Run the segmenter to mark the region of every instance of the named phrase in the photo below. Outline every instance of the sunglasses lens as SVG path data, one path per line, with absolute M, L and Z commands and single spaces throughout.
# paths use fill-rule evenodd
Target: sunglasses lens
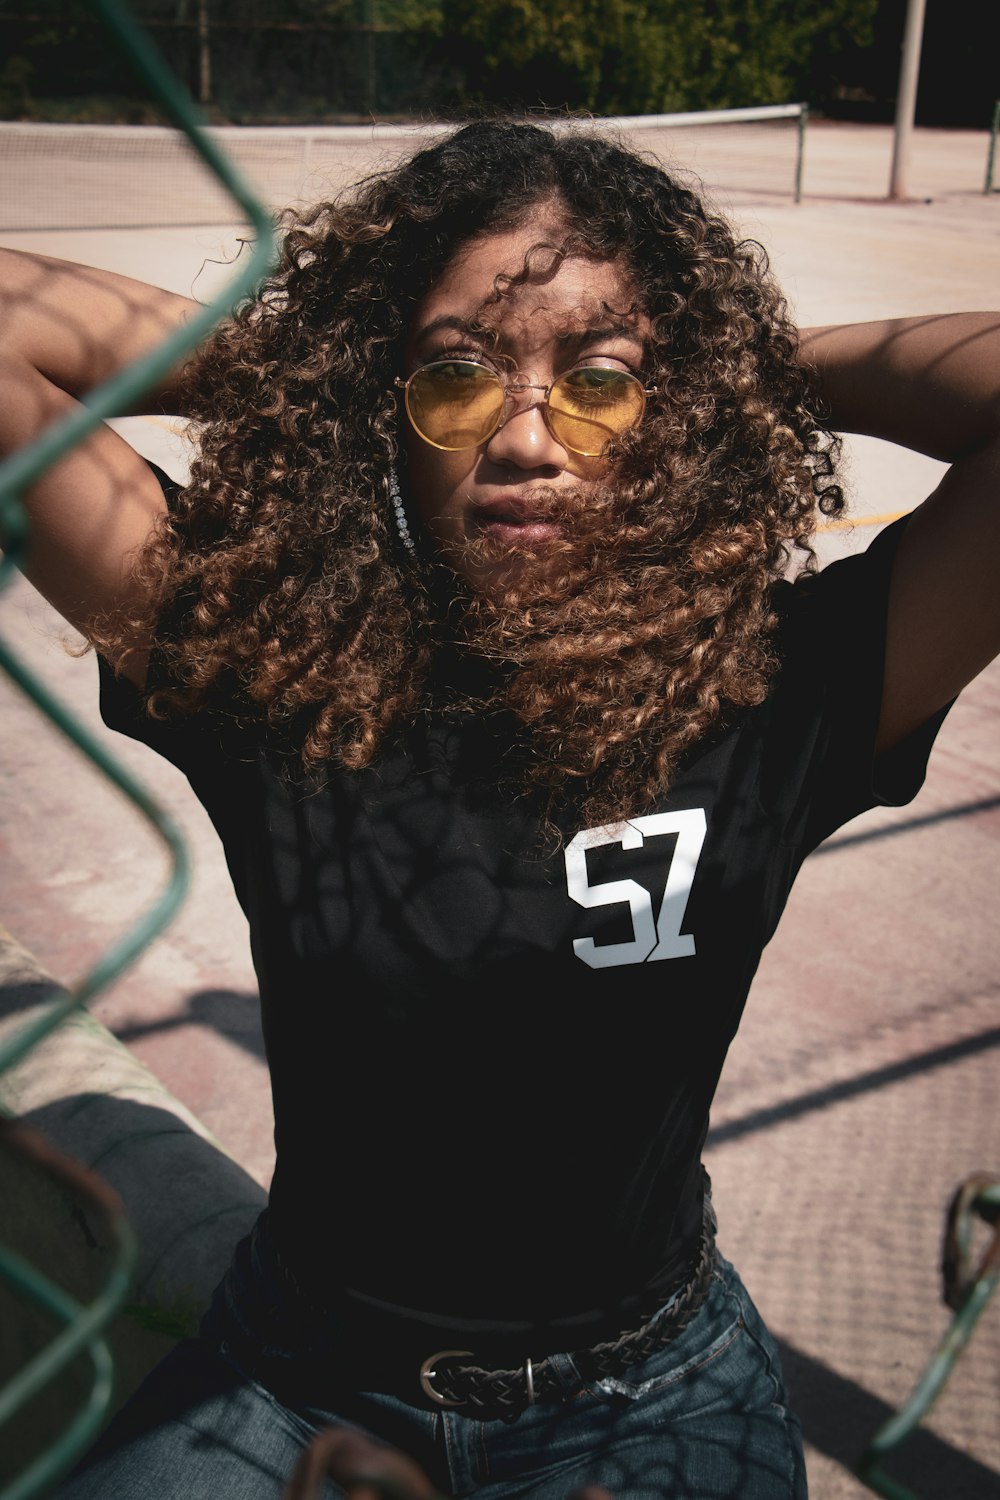
M 556 381 L 551 391 L 548 404 L 551 429 L 559 442 L 574 452 L 587 456 L 600 456 L 611 441 L 620 437 L 641 421 L 645 407 L 645 395 L 641 381 L 626 372 L 597 366 L 583 366 L 569 372 Z
M 433 446 L 447 450 L 459 450 L 479 445 L 489 438 L 499 423 L 504 408 L 504 391 L 499 377 L 483 365 L 464 360 L 446 360 L 433 363 L 417 371 L 406 385 L 406 411 L 417 433 Z

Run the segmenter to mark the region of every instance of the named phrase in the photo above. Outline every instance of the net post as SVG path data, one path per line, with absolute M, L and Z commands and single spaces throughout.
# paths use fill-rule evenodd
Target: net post
M 1000 100 L 997 100 L 994 105 L 988 150 L 986 172 L 983 193 L 987 195 L 992 193 L 996 153 L 997 138 L 1000 131 Z
M 798 129 L 798 137 L 795 176 L 794 199 L 796 204 L 801 203 L 804 161 L 805 137 L 809 114 L 809 104 L 803 101 L 799 106 Z
M 311 133 L 302 138 L 302 149 L 299 162 L 298 177 L 296 184 L 296 196 L 304 196 L 308 185 L 311 181 L 313 169 L 313 157 L 314 137 Z

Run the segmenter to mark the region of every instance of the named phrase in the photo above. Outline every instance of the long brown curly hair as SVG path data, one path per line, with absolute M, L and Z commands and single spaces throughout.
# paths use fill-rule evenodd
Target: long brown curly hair
M 161 667 L 148 704 L 153 714 L 191 712 L 214 703 L 292 731 L 307 768 L 330 760 L 349 769 L 366 767 L 428 704 L 446 642 L 493 664 L 464 705 L 506 710 L 520 726 L 517 782 L 549 807 L 570 791 L 591 823 L 623 817 L 665 788 L 685 751 L 764 696 L 775 665 L 773 587 L 796 547 L 809 559 L 816 509 L 832 514 L 843 504 L 832 474 L 837 442 L 811 411 L 792 326 L 760 246 L 743 240 L 661 167 L 589 129 L 552 130 L 517 120 L 472 124 L 289 224 L 279 269 L 200 353 L 189 375 L 190 409 L 205 426 L 190 482 L 137 565 L 151 592 Z M 605 494 L 532 582 L 499 598 L 471 596 L 429 556 L 410 560 L 391 524 L 387 474 L 400 459 L 400 413 L 393 387 L 413 310 L 462 245 L 488 233 L 519 227 L 543 205 L 554 205 L 573 249 L 623 266 L 652 325 L 645 376 L 653 392 L 643 424 L 615 446 Z M 120 652 L 137 626 L 121 627 Z

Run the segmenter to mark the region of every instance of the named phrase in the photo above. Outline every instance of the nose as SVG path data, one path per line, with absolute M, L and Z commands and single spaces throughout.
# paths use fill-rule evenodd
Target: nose
M 509 390 L 503 421 L 486 444 L 486 454 L 492 461 L 525 469 L 544 468 L 564 468 L 569 460 L 567 451 L 550 432 L 544 417 L 545 391 L 532 389 Z

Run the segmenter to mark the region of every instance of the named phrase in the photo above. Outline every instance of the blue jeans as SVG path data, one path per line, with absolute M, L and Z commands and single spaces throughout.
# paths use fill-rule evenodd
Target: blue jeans
M 224 1342 L 186 1341 L 152 1375 L 112 1425 L 87 1465 L 59 1490 L 60 1500 L 101 1500 L 132 1496 L 152 1500 L 277 1500 L 304 1445 L 323 1428 L 345 1423 L 410 1454 L 442 1492 L 462 1499 L 480 1491 L 484 1500 L 566 1500 L 584 1484 L 604 1485 L 617 1500 L 805 1500 L 806 1484 L 798 1422 L 791 1416 L 775 1346 L 733 1268 L 720 1259 L 710 1293 L 695 1319 L 677 1339 L 622 1378 L 598 1380 L 563 1402 L 534 1405 L 512 1423 L 474 1419 L 448 1411 L 426 1411 L 384 1393 L 356 1393 L 331 1410 L 276 1395 L 236 1360 Z M 576 1372 L 568 1355 L 555 1356 L 571 1386 Z M 309 1389 L 298 1370 L 297 1388 Z

